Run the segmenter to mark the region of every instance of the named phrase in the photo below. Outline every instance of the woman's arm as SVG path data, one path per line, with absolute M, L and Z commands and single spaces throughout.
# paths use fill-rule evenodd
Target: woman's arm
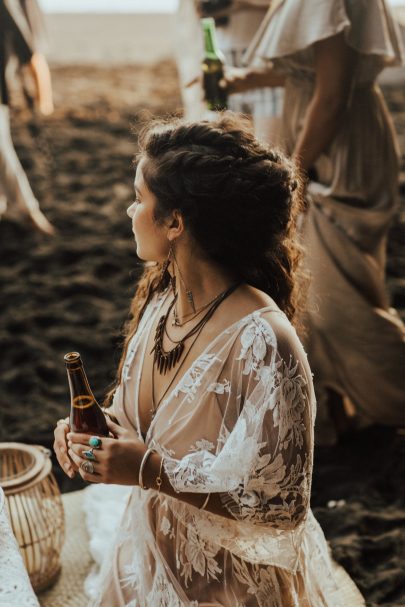
M 30 67 L 35 82 L 36 100 L 41 113 L 46 116 L 51 114 L 54 110 L 50 71 L 46 59 L 41 53 L 35 52 L 31 58 Z
M 70 433 L 68 423 L 59 424 L 55 432 L 55 440 L 54 449 L 60 464 L 72 479 L 77 470 L 85 481 L 92 482 L 134 486 L 138 485 L 141 463 L 147 451 L 145 444 L 128 431 L 107 418 L 107 424 L 111 433 L 111 438 L 101 438 L 101 448 L 94 451 L 94 459 L 90 460 L 94 468 L 94 473 L 85 472 L 82 467 L 85 460 L 84 453 L 89 450 L 89 436 L 77 433 Z M 206 503 L 207 493 L 182 491 L 176 492 L 162 466 L 162 457 L 153 451 L 145 461 L 142 477 L 143 486 L 149 489 L 159 490 L 157 480 L 159 476 L 162 482 L 160 492 L 200 508 Z M 209 498 L 206 509 L 223 516 L 233 518 L 222 504 L 219 494 L 212 494 Z
M 312 167 L 320 155 L 333 141 L 336 135 L 347 108 L 350 98 L 357 57 L 355 52 L 345 42 L 343 33 L 337 35 L 318 42 L 314 44 L 316 81 L 314 92 L 305 117 L 304 125 L 296 144 L 293 154 L 303 170 L 307 170 Z
M 225 78 L 222 84 L 229 94 L 242 93 L 252 89 L 270 87 L 283 87 L 285 83 L 285 76 L 279 72 L 271 65 L 263 69 L 247 68 L 236 68 L 228 67 L 226 70 Z
M 208 493 L 176 492 L 171 484 L 167 475 L 162 468 L 162 457 L 156 453 L 152 453 L 145 466 L 143 477 L 144 484 L 147 488 L 158 489 L 156 479 L 160 476 L 162 483 L 160 489 L 161 492 L 171 497 L 178 499 L 199 508 L 206 504 L 203 509 L 226 518 L 235 519 L 222 504 L 219 493 L 211 493 L 207 503 Z

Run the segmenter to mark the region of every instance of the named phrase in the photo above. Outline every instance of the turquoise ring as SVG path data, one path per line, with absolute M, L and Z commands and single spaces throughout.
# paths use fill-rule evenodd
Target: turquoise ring
M 89 450 L 83 451 L 83 454 L 86 458 L 88 460 L 96 461 L 96 458 L 93 452 L 93 448 L 92 448 Z
M 89 440 L 89 444 L 91 448 L 92 447 L 98 449 L 101 447 L 102 442 L 100 438 L 96 436 L 91 436 Z

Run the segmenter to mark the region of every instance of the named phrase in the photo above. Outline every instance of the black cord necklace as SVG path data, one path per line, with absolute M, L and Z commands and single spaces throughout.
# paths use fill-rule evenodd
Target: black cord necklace
M 173 310 L 173 319 L 172 326 L 182 327 L 195 319 L 215 301 L 222 296 L 222 292 L 217 295 L 208 302 L 203 305 L 195 310 L 195 312 L 188 313 L 183 315 L 183 319 L 181 322 L 178 315 L 177 310 L 176 304 L 174 305 Z M 166 331 L 166 335 L 170 338 Z
M 229 296 L 237 287 L 240 283 L 236 283 L 229 288 L 214 300 L 204 315 L 196 325 L 177 342 L 175 346 L 171 350 L 165 351 L 163 347 L 163 340 L 168 319 L 172 309 L 176 302 L 177 298 L 177 293 L 169 306 L 167 311 L 159 320 L 156 329 L 154 341 L 154 345 L 151 351 L 154 355 L 153 364 L 161 374 L 165 374 L 173 368 L 179 361 L 183 353 L 185 345 L 185 341 L 200 331 L 208 321 L 225 298 Z
M 154 348 L 150 351 L 155 353 L 152 368 L 152 406 L 151 411 L 153 419 L 159 406 L 177 377 L 187 357 L 198 338 L 204 327 L 222 301 L 227 297 L 238 287 L 240 283 L 236 283 L 227 290 L 222 293 L 219 297 L 212 305 L 210 309 L 197 325 L 187 334 L 183 338 L 171 351 L 165 352 L 163 349 L 162 343 L 165 326 L 171 310 L 174 305 L 177 298 L 176 294 L 167 311 L 160 319 L 156 331 Z M 155 365 L 161 374 L 172 368 L 179 360 L 184 350 L 184 341 L 192 335 L 195 335 L 180 364 L 174 375 L 157 403 L 155 401 Z M 165 363 L 162 364 L 157 352 L 160 348 L 163 352 L 163 356 L 170 357 L 170 352 L 174 351 L 181 344 L 181 353 L 177 355 L 176 362 L 171 365 L 166 367 L 164 371 L 159 370 L 164 368 Z M 158 330 L 161 332 L 158 339 Z M 161 324 L 161 329 L 158 328 Z

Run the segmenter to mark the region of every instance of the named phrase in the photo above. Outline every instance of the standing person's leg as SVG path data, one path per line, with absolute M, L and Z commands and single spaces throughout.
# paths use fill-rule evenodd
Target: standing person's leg
M 39 204 L 31 188 L 26 175 L 15 151 L 11 137 L 9 118 L 9 111 L 7 105 L 0 105 L 0 188 L 5 197 L 9 205 L 15 205 L 21 213 L 28 215 L 35 227 L 44 233 L 49 234 L 54 234 L 54 229 L 39 208 Z M 6 204 L 0 209 L 0 214 L 5 211 Z

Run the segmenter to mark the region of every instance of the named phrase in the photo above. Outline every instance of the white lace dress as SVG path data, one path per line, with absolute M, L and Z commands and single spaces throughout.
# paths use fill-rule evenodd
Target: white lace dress
M 0 486 L 0 607 L 39 607 L 39 603 L 35 595 L 33 590 L 19 550 L 17 542 L 12 532 L 11 527 L 6 512 L 5 499 L 3 491 Z
M 315 403 L 311 374 L 305 353 L 294 330 L 284 315 L 272 305 L 243 318 L 218 335 L 192 365 L 161 404 L 146 436 L 146 443 L 165 455 L 164 467 L 176 492 L 218 493 L 228 517 L 212 514 L 160 493 L 135 487 L 131 492 L 114 545 L 105 557 L 98 594 L 91 605 L 107 607 L 254 607 L 301 607 L 342 606 L 325 538 L 310 509 Z M 129 348 L 122 381 L 112 405 L 120 424 L 136 432 L 139 427 L 138 386 L 149 332 L 164 300 L 164 294 L 149 305 Z M 111 537 L 105 537 L 105 545 L 111 544 Z

